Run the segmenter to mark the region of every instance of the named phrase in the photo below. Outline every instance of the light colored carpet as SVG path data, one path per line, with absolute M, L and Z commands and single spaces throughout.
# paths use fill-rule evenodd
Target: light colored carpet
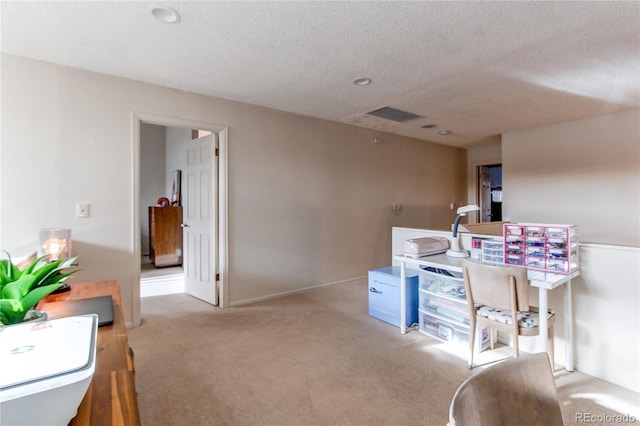
M 443 344 L 416 331 L 401 336 L 399 329 L 369 316 L 366 280 L 326 287 L 236 308 L 219 309 L 184 294 L 150 297 L 142 300 L 142 326 L 128 330 L 129 342 L 135 352 L 136 379 L 141 417 L 145 425 L 446 425 L 451 397 L 458 387 L 471 373 L 466 367 L 466 358 L 453 355 Z M 557 385 L 565 421 L 568 425 L 586 423 L 577 417 L 583 413 L 606 416 L 630 413 L 640 422 L 638 394 L 577 372 L 569 373 L 557 371 Z

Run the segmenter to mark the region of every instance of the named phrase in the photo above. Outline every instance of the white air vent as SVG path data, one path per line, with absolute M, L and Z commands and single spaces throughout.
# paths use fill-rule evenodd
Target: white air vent
M 376 110 L 371 111 L 366 114 L 372 115 L 389 120 L 401 123 L 409 121 L 417 118 L 421 118 L 422 116 L 385 106 Z

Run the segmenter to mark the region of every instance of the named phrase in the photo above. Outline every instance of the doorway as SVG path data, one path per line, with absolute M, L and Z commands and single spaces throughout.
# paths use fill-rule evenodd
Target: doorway
M 228 127 L 216 124 L 175 118 L 143 113 L 134 113 L 134 183 L 133 187 L 134 207 L 132 222 L 133 226 L 133 243 L 136 261 L 132 271 L 132 292 L 131 297 L 133 309 L 133 323 L 138 326 L 141 320 L 140 315 L 140 303 L 141 291 L 140 286 L 142 250 L 141 226 L 143 222 L 140 216 L 147 211 L 147 206 L 141 203 L 142 182 L 141 173 L 141 127 L 146 124 L 183 129 L 200 129 L 217 135 L 217 156 L 218 162 L 217 179 L 214 187 L 210 188 L 211 196 L 215 198 L 215 211 L 217 218 L 215 229 L 211 229 L 211 233 L 216 235 L 215 247 L 210 256 L 215 256 L 216 271 L 214 271 L 215 280 L 214 284 L 218 307 L 227 307 L 228 281 L 228 229 L 227 179 Z
M 183 239 L 184 207 L 183 192 L 184 153 L 180 149 L 193 139 L 197 139 L 201 132 L 183 128 L 163 126 L 142 122 L 140 133 L 140 179 L 141 263 L 140 296 L 145 297 L 173 294 L 185 292 L 184 264 L 187 260 Z
M 492 222 L 498 222 L 502 221 L 502 164 L 491 164 L 489 165 L 478 165 L 477 183 L 478 196 L 480 210 L 479 215 L 479 223 Z

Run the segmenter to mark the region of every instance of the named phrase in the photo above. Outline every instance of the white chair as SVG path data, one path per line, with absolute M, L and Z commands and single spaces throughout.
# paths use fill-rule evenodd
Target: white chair
M 514 358 L 519 356 L 518 336 L 534 336 L 539 334 L 538 319 L 539 312 L 537 307 L 529 305 L 529 283 L 526 269 L 512 266 L 493 266 L 462 258 L 461 263 L 465 286 L 466 295 L 470 312 L 470 338 L 469 369 L 473 368 L 473 362 L 475 339 L 475 331 L 478 324 L 490 327 L 491 349 L 494 349 L 493 329 L 499 330 L 513 335 Z M 555 313 L 548 313 L 549 337 L 548 346 L 550 363 L 553 367 L 554 353 L 553 340 L 554 336 L 553 329 L 555 321 Z

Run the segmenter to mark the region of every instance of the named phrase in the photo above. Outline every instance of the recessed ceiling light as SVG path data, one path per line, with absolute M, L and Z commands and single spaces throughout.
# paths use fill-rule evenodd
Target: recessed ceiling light
M 448 135 L 450 132 L 447 130 L 440 130 L 438 133 L 441 135 Z
M 354 84 L 358 86 L 365 86 L 369 85 L 372 81 L 372 79 L 368 78 L 358 78 L 353 81 L 353 85 Z
M 181 18 L 178 12 L 172 9 L 166 7 L 160 6 L 154 6 L 151 11 L 152 15 L 158 20 L 164 23 L 175 23 L 179 22 Z

